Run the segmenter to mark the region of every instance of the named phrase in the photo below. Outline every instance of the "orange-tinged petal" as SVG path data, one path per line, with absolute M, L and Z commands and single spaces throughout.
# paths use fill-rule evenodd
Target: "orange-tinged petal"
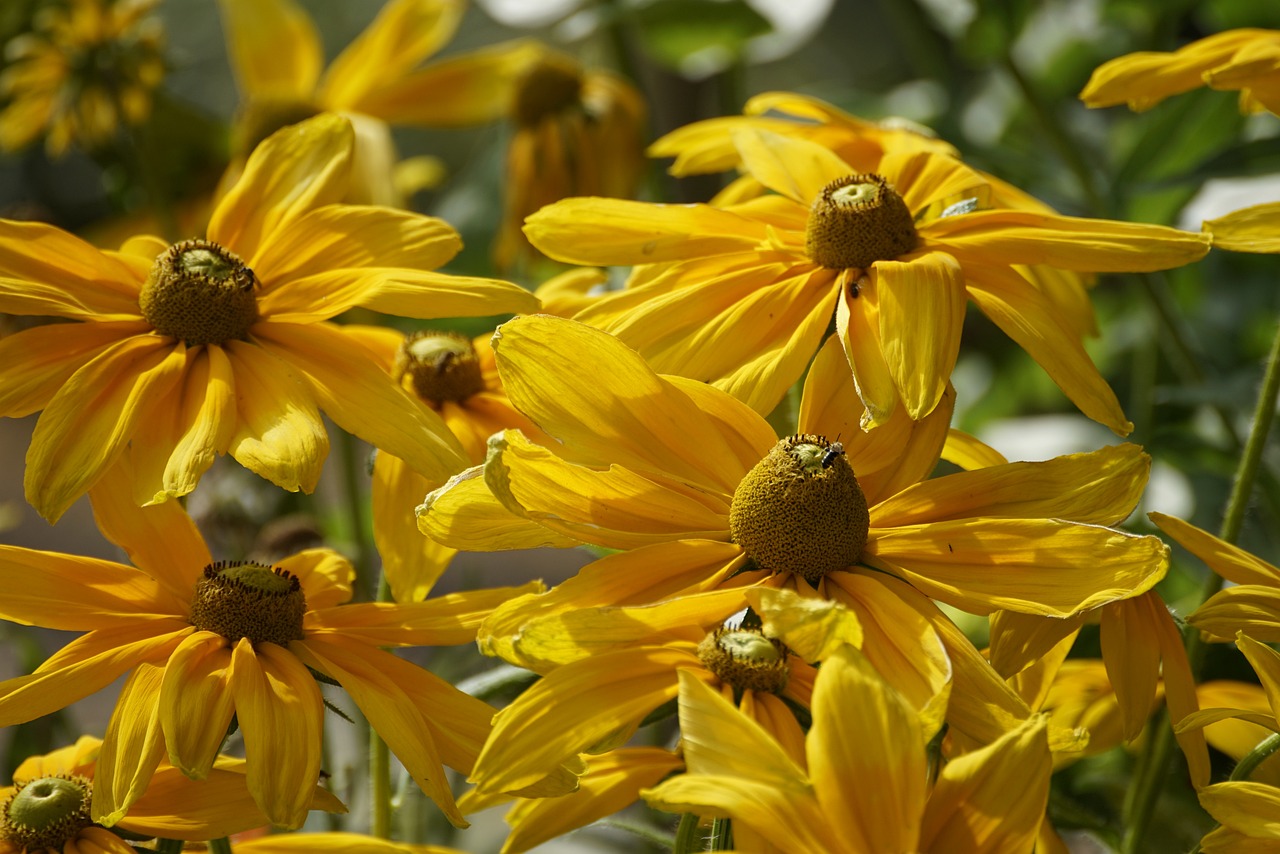
M 768 849 L 744 848 L 774 852 L 805 851 L 814 854 L 839 854 L 850 851 L 848 840 L 841 839 L 828 829 L 826 818 L 812 794 L 798 795 L 748 777 L 737 777 L 685 774 L 668 779 L 654 788 L 642 791 L 641 795 L 651 807 L 671 813 L 689 813 L 704 817 L 731 818 L 742 831 L 736 831 L 739 838 L 748 830 L 757 834 L 774 847 Z
M 340 201 L 347 189 L 353 146 L 353 131 L 349 121 L 333 114 L 323 114 L 279 131 L 260 144 L 250 156 L 238 180 L 221 199 L 211 217 L 207 230 L 208 238 L 235 252 L 253 268 L 260 254 L 269 246 L 278 232 L 311 210 Z
M 164 754 L 165 743 L 162 736 L 157 710 L 165 667 L 143 663 L 136 668 L 124 685 L 109 723 L 93 777 L 93 818 L 96 823 L 109 827 L 119 822 L 149 787 L 156 768 Z
M 317 854 L 321 852 L 336 854 L 456 854 L 457 849 L 442 846 L 409 844 L 348 832 L 274 834 L 235 843 L 235 851 L 239 854 Z
M 915 421 L 924 417 L 936 406 L 946 387 L 957 357 L 967 300 L 960 265 L 945 253 L 927 252 L 895 261 L 878 261 L 871 268 L 870 275 L 878 300 L 879 337 L 885 361 L 908 412 Z
M 590 197 L 566 199 L 543 208 L 526 219 L 525 234 L 537 249 L 550 257 L 566 263 L 601 266 L 676 261 L 753 250 L 766 236 L 765 224 L 734 213 L 702 205 L 658 204 Z
M 494 496 L 485 480 L 483 466 L 474 466 L 451 478 L 441 487 L 427 494 L 416 510 L 417 524 L 420 533 L 445 546 L 474 551 L 484 551 L 546 547 L 566 548 L 579 545 L 580 541 L 556 532 L 510 510 Z
M 276 561 L 275 566 L 296 576 L 299 580 L 309 611 L 328 608 L 347 602 L 352 597 L 355 569 L 346 557 L 328 548 L 307 549 Z
M 339 426 L 384 451 L 401 458 L 427 479 L 441 482 L 469 465 L 464 452 L 438 415 L 415 400 L 372 360 L 362 345 L 348 340 L 337 326 L 319 323 L 304 325 L 273 323 L 257 325 L 253 332 L 265 349 L 305 374 L 323 411 Z
M 746 171 L 768 188 L 806 206 L 810 205 L 829 183 L 852 174 L 856 170 L 829 149 L 800 138 L 748 127 L 733 132 L 732 139 Z
M 419 668 L 364 644 L 336 643 L 317 637 L 291 644 L 291 648 L 307 664 L 337 680 L 353 699 L 371 725 L 405 766 L 414 780 L 437 805 L 455 826 L 466 827 L 467 823 L 458 811 L 443 771 L 440 756 L 424 714 L 402 686 L 413 683 L 418 677 L 409 675 Z
M 414 472 L 398 458 L 386 453 L 378 453 L 374 463 L 371 496 L 374 541 L 382 562 L 382 570 L 396 602 L 411 602 L 424 600 L 458 550 L 437 543 L 418 530 L 415 509 L 431 489 L 431 483 Z
M 241 638 L 232 651 L 229 682 L 248 760 L 248 786 L 256 801 L 272 823 L 292 829 L 300 826 L 305 820 L 320 769 L 323 722 L 323 702 L 317 683 L 304 665 L 290 651 L 271 643 L 261 643 L 255 648 L 247 638 Z
M 328 439 L 313 393 L 290 361 L 277 358 L 265 348 L 249 342 L 231 341 L 224 346 L 233 368 L 238 414 L 236 429 L 229 446 L 230 454 L 245 467 L 287 490 L 310 492 L 315 488 L 329 446 Z
M 141 319 L 137 299 L 142 283 L 130 267 L 75 236 L 53 226 L 41 223 L 0 220 L 0 311 L 22 315 L 33 314 L 105 321 Z
M 534 294 L 515 284 L 503 280 L 399 269 L 366 271 L 368 291 L 361 297 L 360 305 L 381 313 L 425 319 L 444 317 L 472 317 L 514 313 L 530 313 L 538 311 L 540 303 Z
M 1251 584 L 1245 584 L 1230 587 L 1217 593 L 1190 615 L 1187 619 L 1191 625 L 1215 639 L 1222 640 L 1233 640 L 1238 632 L 1243 632 L 1251 637 L 1264 642 L 1280 642 L 1280 588 Z
M 38 551 L 0 545 L 0 586 L 6 591 L 0 599 L 0 618 L 16 623 L 70 631 L 87 631 L 115 627 L 134 622 L 143 614 L 166 615 L 165 606 L 171 605 L 155 582 L 143 572 L 115 563 L 93 558 Z
M 1118 523 L 1129 515 L 1141 496 L 1150 466 L 1150 458 L 1135 444 L 1105 447 L 1093 452 L 1068 455 L 1041 462 L 1003 464 L 955 474 L 918 483 L 871 508 L 872 525 L 877 528 L 980 517 L 1036 519 L 1055 518 L 1101 525 Z
M 233 656 L 231 645 L 224 637 L 208 631 L 197 631 L 182 642 L 173 652 L 165 669 L 163 684 L 159 698 L 161 722 L 170 762 L 192 779 L 205 779 L 212 768 L 235 710 L 230 675 Z
M 1152 522 L 1175 541 L 1203 561 L 1217 574 L 1230 581 L 1243 585 L 1280 586 L 1280 569 L 1237 546 L 1230 544 L 1183 520 L 1156 511 L 1148 514 Z
M 82 323 L 76 326 L 74 335 L 68 334 L 68 328 L 62 324 L 48 324 L 17 332 L 0 339 L 0 363 L 9 366 L 0 376 L 0 413 L 7 417 L 21 417 L 44 408 L 73 374 L 118 341 L 148 332 L 150 325 L 140 321 Z
M 435 53 L 453 37 L 466 6 L 456 0 L 392 0 L 385 4 L 372 23 L 341 52 L 326 71 L 317 94 L 319 100 L 327 109 L 372 112 L 361 107 L 363 100 L 408 74 L 418 63 Z
M 1280 253 L 1280 203 L 1267 203 L 1235 211 L 1222 217 L 1204 222 L 1202 228 L 1212 235 L 1214 247 L 1233 251 L 1259 253 Z
M 854 282 L 846 275 L 841 278 L 841 295 L 837 302 L 836 329 L 850 366 L 856 391 L 865 411 L 861 418 L 863 429 L 882 425 L 888 421 L 899 403 L 899 393 L 885 356 L 879 336 L 878 292 L 867 278 Z
M 865 554 L 877 558 L 926 594 L 968 611 L 983 614 L 1000 609 L 1061 617 L 1144 592 L 1163 577 L 1168 565 L 1168 548 L 1155 537 L 1141 537 L 1107 528 L 1048 519 L 1008 519 L 982 518 L 890 528 L 873 528 Z
M 469 774 L 492 730 L 493 707 L 456 689 L 453 685 L 429 671 L 395 658 L 393 676 L 413 706 L 420 711 L 442 763 L 464 774 Z
M 138 850 L 106 828 L 89 826 L 80 830 L 72 840 L 65 844 L 63 850 L 64 854 L 129 854 Z
M 242 93 L 250 100 L 309 100 L 321 70 L 323 60 L 322 47 L 314 24 L 305 11 L 291 0 L 221 0 L 220 5 L 233 70 Z
M 158 336 L 136 336 L 110 348 L 75 373 L 47 405 L 37 423 L 27 455 L 24 485 L 28 500 L 48 521 L 54 521 L 105 472 L 128 442 L 140 415 L 156 400 L 167 394 L 179 382 L 185 361 L 185 347 Z
M 1034 287 L 1015 270 L 988 265 L 966 264 L 965 272 L 969 295 L 983 312 L 1032 357 L 1086 416 L 1107 426 L 1119 435 L 1126 435 L 1132 430 L 1113 391 L 1102 377 L 1082 344 L 1078 333 L 1063 322 L 1061 313 L 1046 296 Z

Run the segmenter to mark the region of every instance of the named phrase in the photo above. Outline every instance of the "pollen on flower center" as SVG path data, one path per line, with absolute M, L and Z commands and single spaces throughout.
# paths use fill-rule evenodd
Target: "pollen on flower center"
M 481 366 L 474 347 L 469 339 L 456 333 L 427 331 L 421 331 L 406 337 L 396 355 L 393 376 L 399 383 L 407 376 L 418 397 L 435 406 L 445 401 L 461 402 L 485 389 Z
M 841 445 L 818 435 L 800 434 L 781 440 L 746 475 L 736 489 L 730 509 L 731 536 L 759 568 L 775 573 L 794 572 L 815 585 L 829 572 L 844 569 L 859 562 L 868 536 L 869 518 L 866 500 Z
M 765 637 L 758 629 L 743 628 L 735 629 L 721 627 L 708 634 L 698 646 L 697 654 L 701 662 L 722 682 L 740 690 L 774 693 L 780 693 L 786 686 L 789 676 L 786 647 L 779 641 Z
M 215 632 L 233 643 L 247 637 L 254 645 L 267 642 L 287 647 L 289 641 L 303 639 L 303 616 L 306 609 L 305 598 L 297 577 L 283 570 L 254 563 L 233 563 L 219 562 L 206 567 L 202 577 L 196 582 L 189 621 L 195 628 Z
M 17 851 L 63 850 L 65 844 L 84 828 L 91 825 L 91 782 L 86 778 L 76 775 L 58 775 L 38 778 L 18 785 L 12 795 L 0 810 L 0 840 L 7 842 Z
M 547 55 L 526 71 L 517 83 L 513 107 L 513 117 L 519 125 L 527 127 L 536 125 L 544 118 L 580 102 L 583 80 L 577 65 L 564 58 Z
M 139 304 L 144 318 L 159 332 L 182 340 L 189 345 L 217 344 L 236 339 L 245 339 L 258 317 L 255 289 L 256 277 L 239 256 L 210 241 L 195 239 L 173 245 L 156 259 L 139 295 Z
M 911 213 L 901 196 L 878 174 L 845 176 L 828 184 L 813 201 L 806 228 L 806 254 L 816 263 L 832 269 L 865 268 L 878 260 L 892 260 L 910 252 L 916 247 L 918 238 Z

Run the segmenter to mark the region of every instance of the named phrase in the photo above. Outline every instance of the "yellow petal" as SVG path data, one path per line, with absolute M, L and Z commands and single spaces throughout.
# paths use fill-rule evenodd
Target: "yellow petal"
M 78 319 L 106 321 L 140 320 L 137 298 L 142 282 L 129 266 L 65 231 L 43 223 L 0 220 L 0 311 L 16 314 L 48 315 Z
M 832 656 L 844 643 L 860 649 L 863 642 L 862 628 L 855 612 L 833 600 L 800 596 L 791 590 L 775 588 L 754 587 L 746 590 L 745 595 L 755 611 L 762 618 L 767 636 L 783 640 L 793 652 L 807 662 L 822 661 Z
M 475 466 L 451 478 L 441 487 L 427 494 L 416 511 L 418 531 L 437 542 L 451 548 L 479 551 L 548 547 L 565 548 L 578 545 L 580 541 L 556 532 L 510 510 L 492 494 L 485 480 L 483 466 Z
M 1273 587 L 1248 584 L 1228 587 L 1213 596 L 1188 617 L 1189 623 L 1215 639 L 1224 640 L 1234 639 L 1237 633 L 1242 631 L 1251 637 L 1264 642 L 1280 642 L 1280 590 Z
M 235 252 L 251 267 L 256 264 L 260 252 L 270 246 L 277 232 L 311 210 L 340 201 L 347 189 L 353 145 L 353 132 L 349 121 L 333 114 L 323 114 L 279 131 L 260 144 L 250 156 L 238 180 L 221 199 L 211 217 L 207 230 L 208 238 Z
M 70 631 L 86 631 L 121 626 L 145 614 L 166 614 L 165 606 L 180 607 L 177 601 L 167 599 L 152 578 L 137 569 L 98 559 L 31 550 L 10 546 L 0 546 L 0 584 L 6 592 L 0 603 L 0 618 L 16 623 Z
M 308 612 L 329 608 L 347 602 L 353 594 L 352 586 L 355 576 L 355 569 L 347 558 L 329 548 L 311 548 L 275 561 L 275 566 L 290 573 L 298 578 L 308 606 Z
M 805 206 L 809 206 L 829 183 L 852 174 L 855 170 L 829 149 L 799 138 L 756 129 L 744 128 L 735 132 L 732 138 L 747 172 L 767 187 Z
M 125 683 L 109 723 L 94 775 L 92 814 L 95 822 L 108 828 L 120 821 L 149 787 L 156 768 L 164 754 L 165 743 L 161 734 L 158 705 L 165 668 L 145 663 L 139 665 Z
M 1174 540 L 1203 561 L 1216 573 L 1226 579 L 1238 584 L 1272 586 L 1280 585 L 1280 569 L 1250 553 L 1180 519 L 1153 511 L 1148 515 L 1153 523 Z
M 1280 252 L 1280 203 L 1267 203 L 1235 211 L 1222 217 L 1204 222 L 1203 229 L 1212 235 L 1214 247 L 1238 252 L 1273 253 Z
M 867 278 L 855 282 L 845 279 L 842 284 L 842 293 L 837 303 L 836 328 L 851 369 L 856 391 L 865 411 L 861 418 L 863 429 L 884 425 L 892 415 L 899 402 L 899 393 L 885 356 L 879 334 L 878 291 Z
M 1197 793 L 1202 806 L 1218 821 L 1226 827 L 1256 839 L 1271 840 L 1270 845 L 1276 845 L 1275 840 L 1280 840 L 1280 824 L 1275 817 L 1280 814 L 1280 792 L 1275 787 L 1256 782 L 1244 781 L 1231 781 L 1205 787 Z
M 453 0 L 393 0 L 384 5 L 373 22 L 335 58 L 326 72 L 318 93 L 318 99 L 327 109 L 371 112 L 360 107 L 364 99 L 409 73 L 420 62 L 435 53 L 452 38 L 466 6 Z
M 1040 662 L 1067 638 L 1073 639 L 1083 623 L 1083 617 L 1064 619 L 1053 619 L 1007 611 L 997 611 L 990 616 L 990 643 L 988 654 L 993 668 L 1007 679 L 1023 671 L 1031 665 Z M 1023 693 L 1024 697 L 1032 707 L 1039 707 L 1039 702 L 1033 702 Z M 1157 669 L 1152 668 L 1153 685 Z
M 1257 673 L 1270 705 L 1272 713 L 1280 718 L 1280 653 L 1242 633 L 1237 638 L 1237 645 Z
M 1153 591 L 1142 596 L 1113 603 L 1103 608 L 1101 623 L 1101 646 L 1109 677 L 1113 684 L 1124 723 L 1124 734 L 1127 740 L 1136 737 L 1150 716 L 1160 670 L 1160 651 L 1156 621 L 1170 618 L 1164 604 Z
M 949 429 L 942 453 L 942 458 L 967 471 L 988 467 L 1007 464 L 1008 460 L 997 451 L 969 434 L 957 429 Z
M 229 681 L 232 653 L 227 639 L 208 631 L 198 631 L 186 639 L 172 653 L 166 666 L 160 697 L 160 717 L 171 763 L 193 779 L 205 779 L 212 768 L 234 713 L 233 694 Z
M 303 9 L 291 0 L 221 0 L 220 5 L 231 60 L 240 88 L 249 100 L 309 100 L 320 72 L 323 59 L 321 44 L 313 22 Z
M 932 150 L 905 149 L 886 153 L 877 170 L 891 182 L 918 221 L 917 226 L 932 223 L 950 205 L 973 199 L 984 205 L 991 192 L 990 181 L 980 173 L 964 164 L 956 156 L 942 155 Z
M 83 323 L 75 327 L 75 335 L 70 335 L 64 324 L 48 324 L 16 332 L 0 339 L 0 364 L 11 366 L 0 374 L 0 411 L 7 417 L 21 417 L 43 409 L 66 382 L 80 367 L 92 361 L 106 349 L 121 340 L 149 332 L 149 325 L 140 321 Z
M 374 464 L 371 493 L 374 542 L 382 561 L 382 570 L 396 602 L 411 602 L 424 600 L 458 550 L 437 543 L 418 530 L 415 512 L 416 506 L 430 490 L 431 484 L 391 454 L 378 453 Z
M 292 829 L 300 827 L 305 820 L 320 769 L 323 722 L 323 701 L 316 681 L 301 662 L 289 651 L 272 643 L 261 643 L 256 648 L 246 639 L 240 639 L 232 652 L 229 682 L 248 760 L 248 786 L 259 806 L 273 824 Z

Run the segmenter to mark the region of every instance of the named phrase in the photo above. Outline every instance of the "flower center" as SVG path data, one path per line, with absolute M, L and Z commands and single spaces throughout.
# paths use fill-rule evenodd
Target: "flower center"
M 65 844 L 84 828 L 90 826 L 91 782 L 86 778 L 74 775 L 60 775 L 38 778 L 18 785 L 14 793 L 4 805 L 0 821 L 0 837 L 18 851 L 37 852 L 46 849 L 62 851 Z
M 144 318 L 160 333 L 182 340 L 191 346 L 222 343 L 234 339 L 246 339 L 249 331 L 258 318 L 255 290 L 256 278 L 252 270 L 235 254 L 210 241 L 195 239 L 173 245 L 156 259 L 140 293 L 139 304 Z
M 792 572 L 815 584 L 829 572 L 844 569 L 859 562 L 866 543 L 869 527 L 867 503 L 841 445 L 818 435 L 800 434 L 781 440 L 748 472 L 735 491 L 730 510 L 731 536 L 759 568 L 775 573 Z
M 242 638 L 247 638 L 254 644 L 268 642 L 287 647 L 289 641 L 303 639 L 303 615 L 306 609 L 305 598 L 297 578 L 284 570 L 255 563 L 219 562 L 206 567 L 202 577 L 196 583 L 189 622 L 198 629 L 215 632 L 234 644 Z
M 750 690 L 778 694 L 786 687 L 789 675 L 786 647 L 779 641 L 767 638 L 757 629 L 742 628 L 734 629 L 722 627 L 708 634 L 698 646 L 697 654 L 702 663 L 722 682 L 740 691 Z
M 816 263 L 832 269 L 865 268 L 878 260 L 892 260 L 910 252 L 917 246 L 917 234 L 911 213 L 901 196 L 878 174 L 846 176 L 827 185 L 813 201 L 806 229 L 806 253 Z
M 543 58 L 526 71 L 517 83 L 513 109 L 514 120 L 521 126 L 528 127 L 537 125 L 542 119 L 579 103 L 582 89 L 582 78 L 579 67 L 567 58 L 551 55 Z
M 445 401 L 460 402 L 485 389 L 481 366 L 475 349 L 470 340 L 461 335 L 447 332 L 422 331 L 407 336 L 396 355 L 393 377 L 399 382 L 407 376 L 411 381 L 413 389 L 421 399 L 436 407 Z

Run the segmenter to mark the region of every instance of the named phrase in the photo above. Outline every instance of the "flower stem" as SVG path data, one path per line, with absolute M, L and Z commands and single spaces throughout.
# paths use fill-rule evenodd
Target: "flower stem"
M 1251 430 L 1238 466 L 1219 535 L 1223 541 L 1233 544 L 1238 538 L 1260 466 L 1263 451 L 1274 419 L 1277 397 L 1280 392 L 1280 326 L 1278 326 L 1259 393 Z M 1139 764 L 1137 793 L 1125 807 L 1128 827 L 1122 850 L 1127 854 L 1133 854 L 1140 850 L 1172 757 L 1174 738 L 1170 722 L 1165 711 L 1154 724 L 1154 735 L 1147 753 Z M 1185 633 L 1184 642 L 1193 679 L 1199 679 L 1207 648 L 1199 632 L 1190 626 Z M 1211 571 L 1206 579 L 1198 602 L 1202 603 L 1221 590 L 1223 579 Z
M 226 836 L 220 838 L 207 841 L 207 849 L 210 854 L 232 854 L 232 848 L 229 840 Z
M 1255 769 L 1264 761 L 1280 749 L 1280 733 L 1273 733 L 1256 745 L 1251 752 L 1241 759 L 1229 777 L 1230 781 L 1241 781 L 1249 779 Z
M 161 838 L 156 841 L 155 851 L 161 854 L 180 854 L 184 847 L 184 841 L 175 839 Z
M 698 850 L 699 840 L 698 828 L 699 822 L 699 817 L 691 813 L 686 813 L 681 816 L 672 850 L 674 854 L 688 854 Z

